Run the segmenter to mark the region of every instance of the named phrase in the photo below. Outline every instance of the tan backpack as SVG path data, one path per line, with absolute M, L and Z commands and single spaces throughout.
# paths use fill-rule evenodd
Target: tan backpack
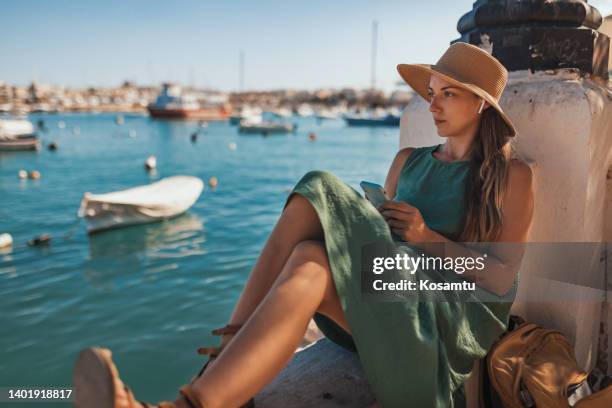
M 561 332 L 544 328 L 532 323 L 525 323 L 520 317 L 512 316 L 509 329 L 492 347 L 483 363 L 483 378 L 481 382 L 480 406 L 498 408 L 524 408 L 528 407 L 547 408 L 563 408 L 573 406 L 577 408 L 612 408 L 612 385 L 607 386 L 600 391 L 592 394 L 587 381 L 589 374 L 581 369 L 577 364 L 572 346 Z M 588 395 L 573 405 L 569 403 L 578 396 Z

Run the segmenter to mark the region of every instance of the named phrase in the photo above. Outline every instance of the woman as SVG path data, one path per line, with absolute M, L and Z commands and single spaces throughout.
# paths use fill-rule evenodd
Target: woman
M 444 145 L 399 150 L 390 167 L 384 187 L 390 199 L 377 209 L 330 172 L 310 171 L 297 183 L 250 276 L 231 317 L 229 325 L 214 332 L 223 336 L 220 348 L 200 350 L 213 356 L 192 383 L 182 387 L 177 401 L 161 403 L 159 407 L 234 407 L 243 405 L 275 377 L 291 358 L 313 316 L 324 334 L 332 340 L 359 353 L 362 366 L 379 404 L 385 407 L 435 407 L 458 406 L 464 403 L 463 383 L 471 371 L 475 360 L 483 357 L 495 339 L 505 330 L 515 289 L 518 260 L 501 250 L 489 255 L 486 270 L 465 272 L 461 279 L 478 283 L 478 290 L 497 299 L 509 294 L 510 301 L 460 301 L 458 295 L 447 294 L 444 302 L 423 302 L 414 297 L 402 302 L 362 302 L 359 259 L 364 245 L 373 242 L 396 245 L 415 252 L 421 247 L 430 252 L 454 256 L 475 256 L 474 252 L 459 242 L 526 242 L 533 211 L 532 173 L 526 164 L 510 158 L 509 140 L 517 131 L 497 103 L 507 82 L 507 71 L 496 59 L 473 45 L 458 43 L 451 45 L 436 65 L 402 64 L 397 67 L 403 79 L 430 103 L 430 110 L 439 135 L 448 139 Z M 92 348 L 82 352 L 75 367 L 74 378 L 77 407 L 143 407 L 119 378 L 109 350 Z M 409 279 L 461 280 L 458 275 L 434 271 L 419 271 Z M 428 243 L 445 243 L 443 248 Z

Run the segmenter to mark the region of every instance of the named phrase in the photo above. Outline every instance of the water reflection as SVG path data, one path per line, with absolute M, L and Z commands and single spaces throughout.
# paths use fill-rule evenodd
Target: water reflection
M 89 236 L 89 257 L 83 264 L 84 278 L 94 287 L 105 292 L 112 292 L 122 287 L 133 287 L 142 283 L 154 281 L 164 276 L 166 272 L 173 273 L 182 265 L 186 265 L 186 257 L 206 254 L 202 244 L 205 242 L 203 220 L 194 214 L 187 213 L 177 218 L 157 223 L 134 226 L 102 232 Z
M 156 223 L 134 226 L 97 233 L 89 237 L 89 259 L 92 260 L 114 258 L 114 259 L 127 257 L 144 252 L 146 257 L 183 257 L 189 255 L 204 253 L 201 244 L 205 241 L 203 233 L 204 228 L 202 219 L 196 215 L 187 213 L 176 218 Z

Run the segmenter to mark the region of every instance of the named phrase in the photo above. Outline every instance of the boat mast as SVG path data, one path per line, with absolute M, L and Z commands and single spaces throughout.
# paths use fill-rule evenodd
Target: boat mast
M 244 51 L 241 50 L 239 56 L 239 91 L 242 92 L 244 91 L 244 64 L 245 60 L 244 55 Z
M 371 89 L 374 90 L 376 85 L 376 64 L 377 42 L 377 33 L 378 23 L 375 19 L 372 24 L 372 39 L 371 62 Z

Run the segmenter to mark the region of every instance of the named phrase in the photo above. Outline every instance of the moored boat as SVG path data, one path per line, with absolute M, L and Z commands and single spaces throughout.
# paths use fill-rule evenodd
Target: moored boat
M 38 150 L 40 147 L 40 141 L 34 132 L 34 127 L 31 122 L 24 120 L 0 120 L 0 151 L 17 151 Z
M 252 122 L 246 121 L 241 121 L 239 129 L 240 133 L 251 134 L 260 134 L 264 135 L 275 134 L 281 134 L 293 132 L 297 129 L 297 125 L 271 121 Z
M 245 120 L 249 121 L 253 121 L 253 122 L 262 120 L 262 110 L 259 108 L 254 108 L 247 106 L 243 106 L 239 111 L 235 113 L 230 116 L 230 125 L 239 125 L 241 121 Z
M 338 118 L 339 117 L 339 113 L 337 109 L 328 109 L 322 108 L 324 109 L 320 109 L 315 112 L 315 118 L 320 121 L 323 120 L 334 120 Z
M 302 104 L 296 108 L 295 111 L 296 114 L 301 117 L 306 117 L 314 115 L 314 111 L 310 105 L 308 104 Z
M 283 107 L 282 107 L 268 111 L 269 114 L 277 118 L 282 118 L 284 119 L 292 117 L 293 113 L 290 109 Z
M 160 94 L 154 103 L 149 104 L 147 108 L 152 118 L 167 119 L 187 119 L 211 121 L 220 121 L 228 119 L 230 112 L 229 107 L 224 103 L 220 101 L 208 101 L 202 104 L 194 95 L 184 94 L 179 86 L 168 83 L 164 83 Z
M 344 119 L 348 126 L 384 126 L 395 127 L 400 125 L 401 113 L 394 111 L 377 110 L 373 112 L 357 113 L 344 114 Z
M 198 199 L 204 187 L 203 181 L 199 178 L 191 176 L 172 176 L 150 184 L 119 191 L 102 194 L 85 193 L 78 211 L 78 216 L 84 218 L 88 225 L 88 232 L 92 233 L 108 229 L 152 222 L 175 217 L 187 211 Z

